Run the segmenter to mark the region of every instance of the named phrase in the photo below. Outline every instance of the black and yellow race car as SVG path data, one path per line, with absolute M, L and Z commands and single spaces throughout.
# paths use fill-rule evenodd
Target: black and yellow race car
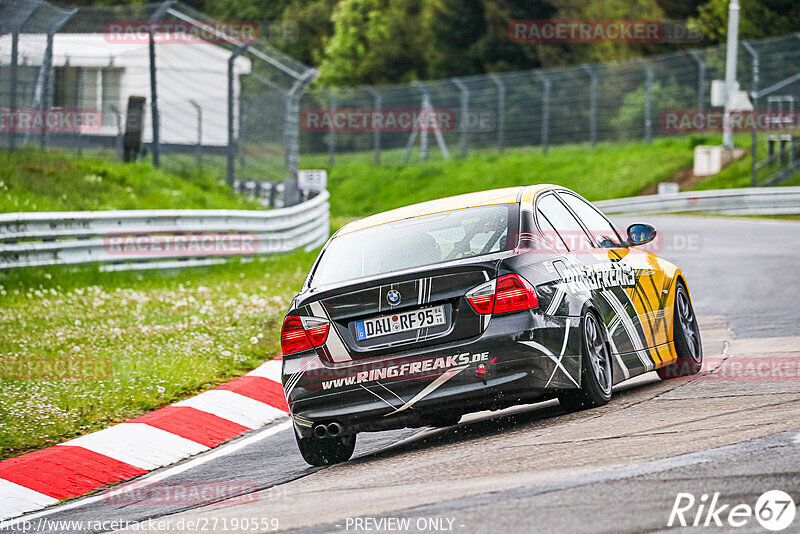
M 684 276 L 677 267 L 639 246 L 654 240 L 657 232 L 647 224 L 632 224 L 623 236 L 601 212 L 574 191 L 549 184 L 479 192 L 426 202 L 370 216 L 342 227 L 323 247 L 282 325 L 283 384 L 301 453 L 308 463 L 321 466 L 350 459 L 358 432 L 427 425 L 442 426 L 456 424 L 464 413 L 556 398 L 566 410 L 576 410 L 608 403 L 614 384 L 655 369 L 663 379 L 697 373 L 703 363 L 699 329 Z

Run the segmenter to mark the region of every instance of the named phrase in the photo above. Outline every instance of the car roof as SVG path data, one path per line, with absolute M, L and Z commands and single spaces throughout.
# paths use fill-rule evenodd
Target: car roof
M 515 203 L 522 201 L 532 201 L 536 194 L 544 190 L 555 186 L 551 184 L 538 184 L 534 185 L 510 187 L 463 194 L 424 202 L 411 205 L 376 214 L 348 223 L 337 231 L 333 236 L 336 237 L 379 225 L 431 214 L 473 207 L 502 204 Z

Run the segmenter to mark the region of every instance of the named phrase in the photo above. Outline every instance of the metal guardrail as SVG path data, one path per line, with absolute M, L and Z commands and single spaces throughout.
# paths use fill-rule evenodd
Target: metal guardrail
M 292 207 L 263 211 L 233 210 L 149 210 L 17 213 L 0 214 L 0 270 L 28 266 L 65 265 L 99 262 L 104 270 L 169 268 L 223 263 L 230 256 L 255 256 L 290 251 L 303 247 L 310 250 L 324 243 L 329 236 L 329 193 L 325 191 L 312 199 Z
M 775 187 L 771 188 L 754 188 L 696 191 L 615 199 L 596 202 L 594 204 L 605 213 L 629 215 L 677 213 L 711 213 L 729 215 L 763 215 L 800 214 L 800 187 Z

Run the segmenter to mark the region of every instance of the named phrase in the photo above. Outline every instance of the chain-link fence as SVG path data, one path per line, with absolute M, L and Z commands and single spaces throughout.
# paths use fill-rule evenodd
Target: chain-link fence
M 174 170 L 189 172 L 200 169 L 226 179 L 241 191 L 274 200 L 285 194 L 289 205 L 300 198 L 296 183 L 299 153 L 307 157 L 304 167 L 330 166 L 347 157 L 387 164 L 467 156 L 471 151 L 536 146 L 546 152 L 553 145 L 644 140 L 686 132 L 663 122 L 669 110 L 709 110 L 711 80 L 724 78 L 725 46 L 710 47 L 629 61 L 485 75 L 378 87 L 306 88 L 317 72 L 256 38 L 265 21 L 214 21 L 184 4 L 171 1 L 133 6 L 61 8 L 40 0 L 0 0 L 0 145 L 12 151 L 26 145 L 112 152 L 126 159 L 142 154 Z M 755 109 L 798 100 L 799 81 L 790 81 L 800 65 L 800 36 L 792 35 L 741 43 L 737 77 L 742 88 L 755 95 Z M 754 135 L 754 147 L 773 155 L 787 144 L 794 146 L 796 136 Z M 795 148 L 759 167 L 770 173 L 787 158 L 794 160 Z M 137 124 L 141 126 L 141 146 L 137 145 Z
M 190 171 L 199 167 L 223 177 L 239 188 L 257 193 L 278 188 L 260 186 L 286 183 L 286 202 L 295 203 L 299 197 L 296 187 L 299 136 L 297 116 L 300 96 L 317 72 L 277 50 L 260 37 L 270 21 L 215 21 L 186 5 L 171 1 L 133 6 L 60 8 L 39 0 L 0 0 L 0 106 L 3 110 L 0 144 L 10 150 L 33 144 L 44 148 L 58 146 L 81 151 L 112 151 L 127 159 L 150 156 L 154 164 Z
M 304 94 L 301 115 L 301 152 L 316 155 L 308 161 L 334 163 L 342 158 L 358 158 L 387 163 L 465 156 L 473 149 L 503 149 L 508 147 L 537 146 L 546 152 L 550 146 L 568 143 L 588 143 L 650 140 L 655 137 L 683 133 L 664 121 L 667 111 L 688 110 L 699 114 L 710 109 L 711 80 L 724 79 L 725 46 L 715 46 L 629 61 L 485 75 L 379 87 L 366 86 L 335 89 L 315 89 Z M 752 93 L 779 83 L 800 70 L 800 33 L 786 36 L 741 43 L 737 77 L 742 89 Z M 413 125 L 405 128 L 377 125 L 364 118 L 366 112 L 381 111 L 383 120 L 406 113 L 419 119 L 426 107 L 444 121 L 424 130 Z M 798 84 L 784 86 L 782 94 L 797 94 Z M 766 109 L 766 98 L 756 98 L 753 107 Z

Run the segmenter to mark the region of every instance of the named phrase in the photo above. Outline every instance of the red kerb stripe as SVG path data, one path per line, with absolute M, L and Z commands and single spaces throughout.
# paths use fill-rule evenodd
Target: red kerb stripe
M 78 446 L 58 445 L 0 462 L 0 477 L 7 480 L 57 499 L 63 499 L 84 494 L 104 484 L 129 479 L 147 472 L 139 468 Z

